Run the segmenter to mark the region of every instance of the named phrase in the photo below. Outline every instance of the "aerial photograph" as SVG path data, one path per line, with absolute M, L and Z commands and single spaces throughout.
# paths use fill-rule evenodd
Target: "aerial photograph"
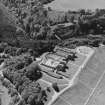
M 0 105 L 105 105 L 105 0 L 0 0 Z

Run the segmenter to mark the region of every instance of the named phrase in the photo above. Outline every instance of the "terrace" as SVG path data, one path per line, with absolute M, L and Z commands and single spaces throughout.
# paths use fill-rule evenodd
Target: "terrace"
M 50 77 L 52 75 L 53 78 L 55 74 L 55 76 L 55 78 L 57 78 L 56 76 L 60 76 L 59 75 L 63 78 L 67 78 L 69 80 L 71 79 L 79 67 L 85 60 L 90 52 L 91 52 L 91 48 L 85 47 L 79 47 L 76 49 L 70 49 L 57 46 L 56 46 L 54 50 L 54 52 L 49 52 L 45 54 L 44 53 L 41 57 L 41 62 L 40 60 L 39 64 L 43 70 L 44 72 L 49 73 L 50 73 Z
M 53 69 L 57 69 L 58 66 L 62 66 L 62 67 L 68 63 L 67 60 L 69 56 L 72 56 L 73 52 L 69 52 L 65 50 L 57 49 L 55 50 L 54 48 L 55 51 L 51 53 L 47 53 L 46 56 L 45 54 L 43 59 L 40 63 L 40 65 L 43 65 Z

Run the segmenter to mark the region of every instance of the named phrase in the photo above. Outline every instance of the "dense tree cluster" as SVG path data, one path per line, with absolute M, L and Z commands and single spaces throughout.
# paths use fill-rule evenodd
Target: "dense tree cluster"
M 42 54 L 44 52 L 48 50 L 46 49 L 50 49 L 52 50 L 54 44 L 55 47 L 55 41 L 50 41 L 53 39 L 55 40 L 56 38 L 53 31 L 52 27 L 50 25 L 50 19 L 48 17 L 48 10 L 44 8 L 43 4 L 49 3 L 54 0 L 51 0 L 20 0 L 0 0 L 8 9 L 9 7 L 9 11 L 13 13 L 16 19 L 16 23 L 17 27 L 15 36 L 13 40 L 8 42 L 12 42 L 14 39 L 16 39 L 16 44 L 14 44 L 14 45 L 19 47 L 24 46 L 29 48 L 30 47 L 37 50 L 38 51 L 34 53 L 35 56 L 39 54 L 39 53 Z M 12 52 L 7 48 L 6 51 L 7 53 Z M 14 50 L 13 53 L 10 54 L 13 55 L 14 55 Z M 16 50 L 13 47 L 11 50 L 13 49 Z M 9 40 L 9 38 L 6 39 Z M 56 42 L 58 43 L 57 40 Z M 10 37 L 12 37 L 11 35 Z M 40 53 L 41 51 L 42 53 Z
M 21 53 L 25 53 L 29 51 L 28 50 L 27 48 L 20 48 L 14 47 L 10 45 L 6 44 L 8 43 L 1 42 L 0 45 L 0 53 L 4 53 L 9 55 L 12 56 L 17 56 L 23 54 Z
M 17 34 L 25 34 L 23 35 L 27 36 L 32 39 L 41 39 L 46 38 L 48 34 L 48 29 L 50 32 L 50 27 L 48 26 L 47 15 L 47 10 L 43 8 L 43 4 L 46 4 L 48 1 L 48 3 L 52 1 L 53 0 L 32 0 L 34 1 L 26 0 L 12 0 L 14 1 L 8 0 L 4 0 L 6 1 L 2 1 L 10 10 L 17 18 L 17 24 L 19 27 L 17 30 Z
M 78 17 L 82 15 L 84 15 L 81 17 L 86 17 L 86 18 L 95 16 L 94 13 L 91 12 L 87 10 L 87 11 L 83 9 L 78 11 L 73 11 L 63 12 L 46 9 L 45 9 L 43 5 L 47 3 L 49 3 L 54 0 L 32 0 L 34 1 L 26 0 L 1 0 L 9 9 L 15 16 L 16 18 L 18 28 L 17 29 L 16 34 L 19 40 L 23 38 L 24 39 L 30 40 L 31 39 L 35 41 L 37 40 L 45 40 L 46 42 L 47 43 L 43 43 L 40 41 L 36 44 L 35 45 L 37 48 L 37 54 L 36 52 L 33 54 L 37 55 L 39 52 L 43 52 L 41 54 L 49 49 L 51 50 L 58 42 L 55 44 L 54 45 L 55 41 L 50 42 L 50 41 L 54 39 L 60 40 L 60 38 L 62 39 L 66 38 L 65 39 L 72 37 L 76 38 L 77 36 L 82 35 L 86 35 L 90 33 L 93 34 L 101 34 L 105 33 L 104 28 L 105 27 L 103 21 L 103 19 L 96 19 L 96 21 L 93 17 L 93 20 L 89 21 L 86 20 L 85 23 L 81 23 L 76 24 L 72 27 L 65 27 L 65 26 L 54 28 L 58 24 L 61 23 L 70 22 L 74 23 L 74 20 L 78 20 L 79 22 Z M 18 50 L 17 53 L 15 48 L 9 48 L 11 47 L 7 48 L 6 48 L 5 52 L 8 53 L 10 53 L 12 56 L 16 54 L 15 53 L 19 54 L 20 51 L 21 53 L 21 50 Z M 99 10 L 95 12 L 98 14 L 103 14 L 105 11 L 103 10 Z M 51 43 L 50 46 L 49 44 L 48 46 L 49 42 Z M 81 20 L 84 21 L 84 18 Z M 1 48 L 0 51 L 2 50 Z M 54 24 L 55 26 L 53 26 Z M 12 49 L 12 53 L 11 51 Z
M 12 98 L 11 102 L 8 104 L 13 105 L 17 104 L 19 105 L 23 105 L 24 102 L 24 105 L 43 105 L 47 98 L 46 91 L 44 90 L 43 89 L 37 81 L 37 80 L 41 78 L 42 76 L 41 68 L 39 67 L 37 63 L 33 63 L 36 61 L 34 61 L 36 56 L 35 51 L 34 51 L 31 49 L 24 48 L 20 48 L 14 47 L 2 42 L 1 44 L 0 42 L 0 47 L 1 53 L 0 58 L 1 62 L 4 62 L 5 64 L 5 68 L 3 72 L 4 78 L 0 77 L 0 80 L 2 80 L 2 84 L 7 88 L 8 88 L 8 92 Z M 20 97 L 19 97 L 19 93 L 20 95 Z M 23 98 L 20 99 L 20 98 L 21 97 Z
M 18 91 L 21 96 L 23 100 L 22 99 L 19 103 L 19 105 L 24 102 L 25 104 L 26 105 L 26 104 L 33 105 L 44 105 L 44 103 L 47 97 L 45 89 L 44 91 L 43 89 L 37 81 L 40 77 L 41 79 L 42 74 L 39 66 L 35 63 L 30 64 L 29 67 L 27 64 L 27 68 L 25 65 L 24 69 L 22 66 L 25 64 L 23 64 L 24 60 L 23 58 L 23 63 L 21 60 L 20 62 L 22 63 L 19 63 L 19 59 L 17 59 L 17 63 L 15 60 L 15 64 L 14 62 L 11 66 L 9 65 L 6 70 L 3 71 L 3 73 L 4 77 L 8 79 L 15 87 L 17 89 L 13 90 L 11 87 L 9 91 L 11 94 L 11 96 L 14 96 L 15 93 L 16 95 L 15 90 Z M 10 60 L 9 61 L 10 63 Z
M 29 49 L 28 48 L 18 48 L 7 44 L 7 43 L 2 42 L 0 43 L 0 62 L 2 63 L 5 60 L 5 61 L 8 61 L 8 63 L 10 63 L 10 64 L 7 64 L 7 65 L 10 65 L 11 64 L 11 61 L 12 61 L 12 64 L 14 62 L 14 63 L 17 63 L 15 62 L 15 59 L 18 59 L 17 61 L 19 62 L 20 61 L 21 62 L 22 61 L 25 65 L 28 65 L 33 62 L 34 59 L 35 60 L 36 57 L 39 56 L 39 53 L 36 51 L 35 50 Z M 14 58 L 12 60 L 9 59 Z M 22 65 L 21 63 L 20 65 Z M 16 66 L 19 67 L 19 66 Z M 10 60 L 10 62 L 9 61 Z M 22 61 L 23 60 L 23 61 Z
M 105 36 L 103 35 L 93 35 L 91 34 L 83 37 L 82 36 L 74 38 L 68 39 L 58 44 L 61 46 L 66 47 L 67 47 L 72 49 L 77 47 L 80 46 L 84 46 L 95 47 L 99 47 L 101 43 L 105 45 Z
M 17 24 L 19 28 L 17 28 L 17 36 L 20 37 L 21 35 L 21 33 L 24 37 L 35 40 L 46 40 L 54 38 L 56 38 L 55 35 L 56 33 L 59 37 L 59 34 L 64 34 L 63 37 L 73 35 L 78 35 L 82 33 L 83 35 L 86 34 L 92 33 L 92 34 L 96 33 L 94 34 L 104 33 L 104 27 L 105 27 L 103 22 L 99 22 L 102 20 L 95 20 L 93 19 L 98 17 L 97 16 L 103 15 L 105 12 L 105 10 L 103 9 L 99 9 L 92 13 L 92 11 L 88 10 L 80 9 L 82 10 L 76 11 L 71 11 L 65 12 L 50 10 L 49 12 L 49 9 L 45 9 L 43 5 L 49 3 L 53 1 L 54 0 L 31 0 L 33 1 L 27 0 L 1 0 L 9 9 L 16 17 L 17 19 Z M 75 29 L 68 29 L 58 30 L 60 32 L 54 32 L 57 31 L 57 30 L 53 30 L 53 29 L 52 25 L 56 24 L 56 25 L 60 23 L 70 22 L 74 23 L 74 20 L 80 21 L 78 19 L 78 17 L 80 17 L 81 21 L 86 23 L 79 23 L 79 25 L 76 24 L 74 28 Z M 94 20 L 90 21 L 86 20 L 89 18 L 90 19 L 94 18 L 92 19 Z M 82 17 L 84 18 L 81 19 L 81 17 Z M 84 19 L 85 16 L 85 21 Z M 73 31 L 75 32 L 72 32 Z

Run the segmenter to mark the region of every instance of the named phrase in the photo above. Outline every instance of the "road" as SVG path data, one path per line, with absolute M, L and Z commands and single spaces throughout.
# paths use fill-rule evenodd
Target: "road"
M 105 105 L 105 98 L 104 100 L 105 96 L 105 47 L 101 47 L 101 48 L 96 49 L 94 56 L 91 58 L 85 67 L 80 73 L 79 75 L 77 84 L 67 90 L 61 95 L 58 98 L 53 105 Z

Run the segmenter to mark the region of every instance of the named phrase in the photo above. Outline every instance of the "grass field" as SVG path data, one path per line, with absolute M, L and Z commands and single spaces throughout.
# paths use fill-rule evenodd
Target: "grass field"
M 104 74 L 103 78 L 97 87 L 95 91 L 91 97 L 87 105 L 105 105 L 105 76 Z
M 76 85 L 73 87 L 69 89 L 57 99 L 59 100 L 57 101 L 52 105 L 105 105 L 105 48 L 98 48 L 96 51 L 95 55 L 93 56 L 87 64 L 86 66 L 81 72 L 79 76 L 79 79 Z M 61 102 L 60 104 L 57 102 Z M 61 101 L 62 100 L 64 101 Z
M 64 95 L 59 96 L 67 102 L 73 105 L 82 105 L 88 97 L 89 93 L 90 93 L 90 89 L 86 87 L 83 83 L 79 82 L 76 84 L 76 85 L 68 90 L 63 94 Z M 59 104 L 58 103 L 58 105 L 59 105 Z
M 77 71 L 79 67 L 79 66 L 71 62 L 68 62 L 67 66 L 70 68 L 67 70 L 65 71 L 67 71 L 66 74 L 69 75 L 70 78 L 68 79 L 71 79 Z

